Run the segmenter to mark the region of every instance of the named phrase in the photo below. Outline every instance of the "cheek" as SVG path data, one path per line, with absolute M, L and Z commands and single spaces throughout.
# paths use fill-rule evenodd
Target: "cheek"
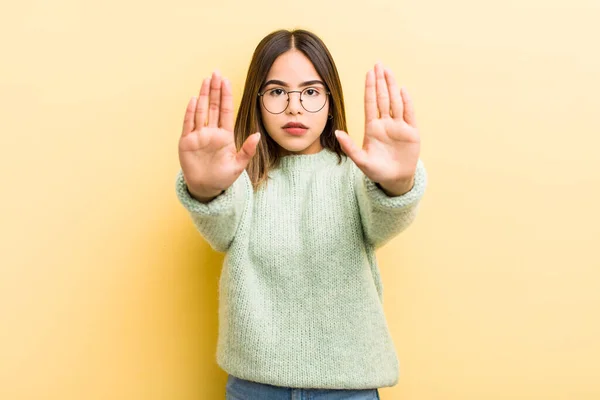
M 326 111 L 315 116 L 315 123 L 322 128 L 324 128 L 327 123 L 328 119 L 328 112 Z
M 262 109 L 261 108 L 261 112 L 262 120 L 263 124 L 267 130 L 267 133 L 272 136 L 273 132 L 276 132 L 276 128 L 281 125 L 283 125 L 284 124 L 279 124 L 278 119 L 278 115 L 271 114 L 266 111 Z
M 321 111 L 319 114 L 320 120 L 324 127 L 327 124 L 329 115 L 329 102 L 327 102 L 326 106 Z
M 263 124 L 265 127 L 269 127 L 271 123 L 271 115 L 263 109 L 261 107 L 261 116 Z

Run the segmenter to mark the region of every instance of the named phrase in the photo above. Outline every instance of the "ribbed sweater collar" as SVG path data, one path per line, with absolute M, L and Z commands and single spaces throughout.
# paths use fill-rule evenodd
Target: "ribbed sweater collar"
M 283 171 L 310 170 L 315 170 L 325 165 L 330 164 L 334 161 L 337 163 L 338 158 L 336 153 L 324 148 L 318 153 L 303 155 L 289 155 L 283 156 L 280 160 L 279 168 Z

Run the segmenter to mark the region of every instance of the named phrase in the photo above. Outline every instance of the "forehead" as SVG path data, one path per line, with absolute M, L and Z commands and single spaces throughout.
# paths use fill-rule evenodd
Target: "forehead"
M 311 61 L 300 51 L 293 49 L 280 55 L 273 63 L 267 75 L 267 81 L 272 79 L 286 82 L 292 86 L 310 80 L 319 80 L 320 77 Z

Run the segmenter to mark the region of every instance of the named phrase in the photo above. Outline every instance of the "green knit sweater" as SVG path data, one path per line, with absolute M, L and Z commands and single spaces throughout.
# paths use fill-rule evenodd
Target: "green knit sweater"
M 254 192 L 248 174 L 244 171 L 231 187 L 206 205 L 190 197 L 181 171 L 177 174 L 176 187 L 179 200 L 189 212 L 196 227 L 213 249 L 226 253 L 219 283 L 219 320 L 216 358 L 219 366 L 226 372 L 239 378 L 272 385 L 300 388 L 355 389 L 381 388 L 396 385 L 399 377 L 399 363 L 383 310 L 383 288 L 374 251 L 412 223 L 426 186 L 426 174 L 422 161 L 418 160 L 414 187 L 403 196 L 389 197 L 361 172 L 350 158 L 344 157 L 340 165 L 336 153 L 325 149 L 316 154 L 284 156 L 278 168 L 271 170 L 269 184 Z

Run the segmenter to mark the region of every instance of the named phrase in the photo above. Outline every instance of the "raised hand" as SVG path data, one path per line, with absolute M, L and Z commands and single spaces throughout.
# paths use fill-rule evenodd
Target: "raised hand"
M 346 132 L 336 130 L 336 135 L 341 146 L 345 152 L 365 174 L 369 178 L 380 185 L 388 195 L 398 196 L 407 192 L 411 189 L 414 183 L 414 176 L 420 152 L 420 137 L 416 124 L 413 104 L 405 89 L 400 90 L 391 71 L 380 64 L 376 64 L 374 69 L 367 72 L 365 87 L 365 132 L 362 149 L 358 148 Z
M 203 81 L 198 98 L 192 97 L 187 106 L 184 119 L 183 128 L 178 147 L 180 164 L 190 194 L 197 199 L 205 202 L 215 197 L 232 185 L 247 166 L 251 158 L 255 154 L 257 145 L 260 139 L 260 132 L 255 133 L 247 138 L 239 152 L 236 148 L 233 130 L 234 124 L 232 91 L 230 82 L 226 79 L 222 78 L 218 72 L 214 72 L 211 78 L 207 78 Z

